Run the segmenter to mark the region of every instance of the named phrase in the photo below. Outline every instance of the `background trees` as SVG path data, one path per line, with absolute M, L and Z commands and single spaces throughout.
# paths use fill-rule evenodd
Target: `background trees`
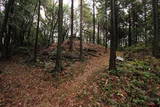
M 39 9 L 39 0 L 29 0 L 25 1 L 19 0 L 1 0 L 0 23 L 0 56 L 11 56 L 16 53 L 17 53 L 22 49 L 28 50 L 28 54 L 31 56 L 35 54 L 37 49 L 46 47 L 50 45 L 54 42 L 58 42 L 58 34 L 63 32 L 62 37 L 62 41 L 66 40 L 71 38 L 71 43 L 70 48 L 72 49 L 73 45 L 72 42 L 74 33 L 75 31 L 75 36 L 80 37 L 83 35 L 83 38 L 79 38 L 84 42 L 90 42 L 99 44 L 107 47 L 111 47 L 113 46 L 108 44 L 116 44 L 116 51 L 125 47 L 134 45 L 140 42 L 146 43 L 146 46 L 153 45 L 153 54 L 155 57 L 159 57 L 159 29 L 159 7 L 158 0 L 147 0 L 149 1 L 141 0 L 143 1 L 135 0 L 116 0 L 115 4 L 115 8 L 111 8 L 112 0 L 82 0 L 83 6 L 80 5 L 79 7 L 74 7 L 75 1 L 71 1 L 71 9 L 68 4 L 63 4 L 63 9 L 60 10 L 63 11 L 63 22 L 60 22 L 58 15 L 58 10 L 61 5 L 55 0 L 42 0 Z M 113 15 L 115 14 L 115 28 L 113 32 L 113 24 Z M 115 32 L 117 36 L 113 43 L 111 41 Z M 61 23 L 62 25 L 61 31 L 59 26 Z M 37 39 L 38 36 L 38 42 L 34 43 Z M 38 26 L 39 22 L 39 30 L 37 30 Z M 114 13 L 113 9 L 116 11 Z
M 10 35 L 11 37 L 11 27 L 9 24 L 9 30 L 8 28 L 9 32 L 8 30 L 9 33 L 7 33 L 7 26 L 9 19 L 9 18 L 11 15 L 12 14 L 13 16 L 13 12 L 14 4 L 15 0 L 10 0 L 6 3 L 5 7 L 4 16 L 4 20 L 3 18 L 0 34 L 0 48 L 2 56 L 3 57 L 8 57 L 9 52 L 7 51 L 9 51 L 9 47 L 10 43 L 9 42 L 11 38 Z M 4 44 L 2 40 L 4 39 Z
M 38 5 L 38 18 L 37 23 L 36 36 L 35 41 L 34 54 L 34 61 L 36 61 L 37 55 L 37 47 L 38 41 L 39 29 L 40 15 L 40 13 L 41 1 L 39 0 Z

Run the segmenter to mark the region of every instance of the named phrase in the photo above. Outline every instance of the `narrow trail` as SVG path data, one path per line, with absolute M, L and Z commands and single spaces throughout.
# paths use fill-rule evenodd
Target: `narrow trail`
M 30 68 L 26 65 L 22 65 L 14 61 L 0 64 L 5 73 L 1 74 L 0 77 L 0 105 L 2 105 L 2 107 L 76 107 L 77 103 L 75 97 L 86 88 L 91 84 L 89 84 L 90 82 L 88 81 L 92 81 L 92 78 L 94 78 L 95 73 L 100 72 L 105 69 L 108 64 L 108 54 L 104 53 L 103 54 L 97 57 L 93 57 L 87 61 L 86 62 L 74 64 L 74 65 L 67 69 L 69 72 L 71 68 L 73 72 L 75 69 L 77 72 L 81 72 L 81 73 L 75 76 L 70 80 L 60 84 L 56 89 L 53 85 L 52 77 L 53 78 L 50 74 L 46 74 L 42 69 L 36 68 Z M 80 66 L 84 65 L 82 68 Z
M 92 78 L 96 72 L 99 72 L 105 69 L 107 64 L 108 64 L 108 58 L 109 60 L 108 56 L 104 55 L 99 57 L 94 57 L 88 61 L 87 61 L 86 65 L 87 64 L 85 68 L 84 69 L 84 73 L 81 75 L 80 75 L 77 77 L 72 81 L 70 81 L 59 86 L 56 92 L 55 91 L 55 95 L 52 102 L 55 102 L 52 104 L 56 107 L 66 107 L 67 104 L 67 107 L 71 107 L 76 105 L 76 102 L 74 102 L 74 97 L 86 87 L 90 84 L 89 83 L 88 81 L 92 79 Z M 77 70 L 77 67 L 75 67 L 75 70 Z M 78 64 L 77 66 L 79 66 Z

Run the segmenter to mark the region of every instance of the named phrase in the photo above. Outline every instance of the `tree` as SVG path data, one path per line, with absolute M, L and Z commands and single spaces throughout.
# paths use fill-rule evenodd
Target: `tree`
M 73 24 L 74 18 L 74 0 L 72 0 L 71 5 L 71 31 L 70 44 L 70 49 L 72 52 L 73 48 L 73 30 L 74 22 Z
M 2 27 L 0 28 L 2 28 L 0 32 L 0 50 L 3 57 L 5 54 L 5 57 L 7 53 L 3 52 L 6 51 L 4 47 L 4 44 L 2 42 L 2 38 L 6 37 L 7 39 L 8 37 L 7 33 L 6 30 L 7 32 L 7 27 L 8 21 L 12 7 L 14 4 L 15 0 L 9 0 L 5 8 L 5 12 L 4 21 L 3 19 Z
M 38 41 L 39 29 L 40 15 L 40 11 L 41 1 L 39 0 L 38 11 L 38 18 L 37 23 L 36 36 L 35 41 L 34 54 L 34 62 L 36 62 L 37 56 L 37 49 Z
M 129 10 L 129 19 L 128 17 L 129 23 L 128 21 L 129 25 L 128 38 L 128 46 L 131 46 L 132 45 L 132 41 L 131 28 L 132 25 L 131 24 L 132 21 L 131 16 L 131 9 L 130 6 L 128 12 Z
M 157 58 L 160 58 L 160 41 L 159 26 L 158 11 L 158 0 L 152 0 L 153 12 L 153 19 L 154 29 L 154 33 L 153 48 L 153 56 Z
M 80 60 L 84 59 L 83 58 L 83 44 L 82 43 L 83 37 L 82 33 L 83 29 L 82 20 L 83 22 L 83 0 L 80 0 Z
M 96 22 L 95 17 L 95 0 L 93 0 L 93 43 L 95 43 L 95 26 Z
M 145 46 L 147 43 L 147 28 L 146 30 L 147 26 L 147 22 L 146 24 L 147 18 L 147 5 L 146 7 L 147 1 L 146 0 L 142 0 L 143 4 L 143 9 L 144 13 L 143 11 L 144 15 L 143 18 L 144 16 L 144 32 L 145 42 Z
M 97 44 L 100 44 L 100 23 L 98 22 L 97 35 Z
M 111 35 L 111 42 L 110 53 L 110 57 L 109 70 L 113 70 L 116 69 L 116 20 L 115 15 L 116 15 L 115 11 L 116 13 L 115 8 L 115 0 L 111 0 L 111 24 L 112 28 Z
M 119 31 L 120 29 L 119 23 L 120 24 L 119 18 L 120 20 L 119 13 L 119 4 L 118 0 L 116 0 L 115 3 L 115 12 L 116 26 L 116 38 L 117 36 L 116 41 L 116 49 L 118 49 L 120 44 L 120 33 Z
M 62 48 L 63 34 L 63 0 L 59 0 L 59 4 L 58 19 L 58 39 L 57 50 L 56 61 L 55 70 L 58 72 L 62 71 Z
M 108 6 L 108 2 L 109 1 L 105 0 L 105 10 L 104 8 L 105 12 L 104 14 L 105 14 L 106 27 L 105 30 L 105 43 L 106 41 L 105 46 L 107 50 L 108 47 L 108 43 L 107 45 L 108 39 L 108 22 L 107 24 L 108 20 L 107 18 L 108 18 L 107 10 Z

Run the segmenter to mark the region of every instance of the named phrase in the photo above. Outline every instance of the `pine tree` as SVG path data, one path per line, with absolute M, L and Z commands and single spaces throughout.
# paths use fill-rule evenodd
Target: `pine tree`
M 116 69 L 116 16 L 114 15 L 116 15 L 115 11 L 116 13 L 115 8 L 115 0 L 111 0 L 111 24 L 112 28 L 111 35 L 111 42 L 110 53 L 110 57 L 109 70 L 113 70 Z
M 82 43 L 83 37 L 82 33 L 83 29 L 82 23 L 83 19 L 83 0 L 80 0 L 80 59 L 82 62 L 83 56 L 83 44 Z
M 152 0 L 153 10 L 153 19 L 154 29 L 154 33 L 153 48 L 153 56 L 157 58 L 160 58 L 160 40 L 159 27 L 159 23 L 158 16 L 159 18 L 158 13 L 158 0 Z
M 72 0 L 71 5 L 71 31 L 70 44 L 70 49 L 72 52 L 73 48 L 73 34 L 74 20 L 74 0 Z
M 58 72 L 62 71 L 62 49 L 63 35 L 63 0 L 59 0 L 59 5 L 58 20 L 58 41 L 57 48 L 56 63 L 55 70 Z
M 95 43 L 95 26 L 96 22 L 95 17 L 95 0 L 93 0 L 93 43 Z

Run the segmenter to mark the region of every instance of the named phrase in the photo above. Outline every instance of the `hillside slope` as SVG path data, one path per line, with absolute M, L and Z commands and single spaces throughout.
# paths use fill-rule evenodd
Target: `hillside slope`
M 54 55 L 54 51 L 57 48 L 52 45 L 52 46 L 39 52 L 38 61 L 37 63 L 33 65 L 26 63 L 25 56 L 16 56 L 12 57 L 9 61 L 1 62 L 0 65 L 0 69 L 3 71 L 0 75 L 0 106 L 5 107 L 61 107 L 71 107 L 77 105 L 76 96 L 85 89 L 89 86 L 89 81 L 93 78 L 95 73 L 105 69 L 108 63 L 108 54 L 105 53 L 105 48 L 101 46 L 96 46 L 92 44 L 84 44 L 84 51 L 89 52 L 85 55 L 85 59 L 82 63 L 77 59 L 74 61 L 69 58 L 64 57 L 64 64 L 68 62 L 70 64 L 66 67 L 62 73 L 51 73 L 47 72 L 54 68 L 54 59 L 52 58 Z M 63 46 L 65 45 L 64 56 L 67 52 L 70 58 L 72 54 L 77 57 L 79 57 L 77 53 L 79 49 L 78 45 L 79 45 L 78 41 L 74 41 L 74 51 L 70 53 L 67 47 L 67 40 Z

